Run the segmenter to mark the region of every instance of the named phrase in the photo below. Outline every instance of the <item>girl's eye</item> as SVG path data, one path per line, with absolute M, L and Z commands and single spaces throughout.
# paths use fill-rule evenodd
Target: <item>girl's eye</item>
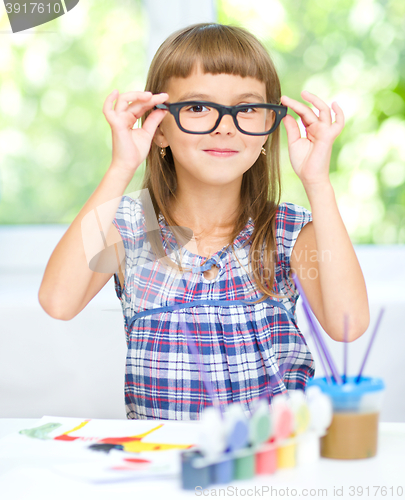
M 209 108 L 205 107 L 207 106 L 199 105 L 195 105 L 193 106 L 189 106 L 191 107 L 187 108 L 187 111 L 190 111 L 194 113 L 200 113 L 205 111 L 209 111 Z
M 256 108 L 255 107 L 251 107 L 247 106 L 242 108 L 241 108 L 239 112 L 244 113 L 252 113 L 256 111 Z

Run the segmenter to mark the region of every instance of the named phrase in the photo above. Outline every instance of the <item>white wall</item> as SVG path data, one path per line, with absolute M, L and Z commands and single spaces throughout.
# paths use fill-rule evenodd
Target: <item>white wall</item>
M 206 22 L 215 22 L 216 18 L 216 13 L 213 0 L 201 0 L 197 1 L 187 0 L 144 0 L 144 4 L 146 9 L 149 25 L 149 39 L 147 56 L 148 66 L 160 44 L 170 35 L 177 30 L 192 24 Z
M 123 389 L 126 350 L 122 316 L 119 302 L 115 295 L 113 281 L 109 282 L 99 295 L 72 321 L 67 322 L 51 319 L 41 308 L 36 298 L 46 262 L 67 226 L 0 226 L 0 417 L 39 417 L 45 414 L 97 418 L 125 418 Z M 386 311 L 364 374 L 379 376 L 386 380 L 387 390 L 382 421 L 405 421 L 405 382 L 402 369 L 405 359 L 405 329 L 404 325 L 405 297 L 402 286 L 405 279 L 405 246 L 383 247 L 361 246 L 356 249 L 368 286 L 372 317 L 370 328 L 363 337 L 349 345 L 349 373 L 357 374 L 380 306 L 386 306 Z M 328 339 L 327 343 L 330 347 L 337 365 L 342 368 L 343 344 Z M 305 335 L 307 328 L 303 315 L 299 313 L 299 324 Z M 316 375 L 323 376 L 320 364 Z
M 123 395 L 125 356 L 125 343 L 122 316 L 119 302 L 116 298 L 112 280 L 84 311 L 71 321 L 67 322 L 52 319 L 43 311 L 38 302 L 37 295 L 46 263 L 56 244 L 66 229 L 66 226 L 15 226 L 0 228 L 0 416 L 38 417 L 44 414 L 114 418 L 125 418 Z

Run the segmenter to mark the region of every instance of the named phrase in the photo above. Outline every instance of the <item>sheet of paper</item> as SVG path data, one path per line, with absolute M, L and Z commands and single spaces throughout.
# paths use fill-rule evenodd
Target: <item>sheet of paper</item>
M 78 479 L 93 482 L 119 481 L 121 480 L 176 476 L 180 471 L 180 454 L 182 450 L 190 448 L 197 442 L 199 430 L 199 422 L 143 420 L 111 420 L 45 416 L 34 425 L 11 434 L 0 440 L 0 459 L 13 459 L 34 461 L 38 465 L 51 468 L 54 472 Z

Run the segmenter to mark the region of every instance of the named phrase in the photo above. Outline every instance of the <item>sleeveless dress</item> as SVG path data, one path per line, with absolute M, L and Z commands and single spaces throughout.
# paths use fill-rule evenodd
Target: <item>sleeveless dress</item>
M 125 386 L 126 411 L 128 419 L 150 419 L 195 420 L 205 406 L 213 404 L 212 395 L 205 384 L 203 375 L 208 379 L 215 397 L 222 406 L 237 401 L 249 412 L 260 397 L 272 398 L 273 394 L 281 394 L 293 389 L 304 390 L 308 379 L 314 376 L 314 361 L 303 336 L 297 326 L 295 308 L 299 295 L 292 280 L 288 277 L 292 250 L 300 231 L 312 218 L 311 213 L 304 208 L 290 203 L 280 203 L 276 216 L 277 262 L 275 270 L 275 291 L 284 297 L 252 304 L 263 295 L 255 285 L 248 259 L 250 245 L 247 241 L 254 230 L 252 217 L 230 247 L 224 247 L 209 259 L 192 253 L 185 248 L 181 248 L 181 264 L 188 270 L 182 274 L 161 263 L 152 251 L 147 235 L 144 213 L 141 200 L 123 196 L 113 223 L 121 234 L 125 249 L 125 276 L 123 289 L 115 273 L 115 289 L 123 310 L 127 347 Z M 158 222 L 164 252 L 172 258 L 176 240 L 161 213 Z M 217 276 L 212 280 L 206 279 L 202 273 L 214 264 L 219 268 Z M 191 350 L 190 338 L 198 352 L 198 360 Z

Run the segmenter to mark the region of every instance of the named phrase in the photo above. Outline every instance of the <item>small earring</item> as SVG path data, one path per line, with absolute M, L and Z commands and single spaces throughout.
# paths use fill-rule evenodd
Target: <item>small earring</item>
M 160 150 L 160 155 L 162 159 L 166 156 L 166 149 L 162 147 Z
M 264 147 L 264 145 L 261 149 L 261 154 L 265 156 L 267 155 L 266 151 Z

